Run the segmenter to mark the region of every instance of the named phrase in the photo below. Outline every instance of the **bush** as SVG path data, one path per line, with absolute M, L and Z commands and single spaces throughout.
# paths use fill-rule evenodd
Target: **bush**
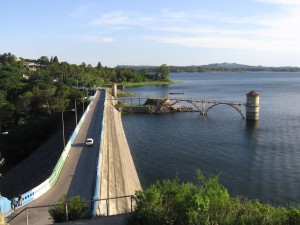
M 128 221 L 130 225 L 206 225 L 273 225 L 291 225 L 300 224 L 300 212 L 299 208 L 293 207 L 288 208 L 276 207 L 256 201 L 249 200 L 242 197 L 230 197 L 226 188 L 218 182 L 218 176 L 207 179 L 203 176 L 201 172 L 197 170 L 197 184 L 187 183 L 180 183 L 179 179 L 158 181 L 147 189 L 136 193 L 137 202 L 135 212 L 133 212 Z
M 54 223 L 65 222 L 67 221 L 66 212 L 66 206 L 67 204 L 68 214 L 68 221 L 83 219 L 87 219 L 91 217 L 87 204 L 85 203 L 83 199 L 80 199 L 80 196 L 75 196 L 68 199 L 67 199 L 65 195 L 64 195 L 54 204 L 56 205 L 51 206 L 48 211 Z

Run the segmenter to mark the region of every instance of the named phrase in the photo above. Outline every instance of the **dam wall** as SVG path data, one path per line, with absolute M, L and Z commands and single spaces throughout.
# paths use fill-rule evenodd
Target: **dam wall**
M 114 105 L 116 102 L 110 94 L 106 92 L 106 98 L 111 100 L 105 100 L 103 125 L 102 129 L 103 129 L 100 155 L 99 160 L 101 160 L 100 185 L 100 199 L 114 198 L 123 196 L 134 195 L 137 190 L 141 190 L 141 186 L 135 166 L 132 157 L 122 124 L 121 113 L 115 109 Z M 99 201 L 97 212 L 98 215 L 111 215 L 123 213 L 130 210 L 130 199 L 126 198 L 120 198 L 118 199 L 112 199 L 105 201 Z

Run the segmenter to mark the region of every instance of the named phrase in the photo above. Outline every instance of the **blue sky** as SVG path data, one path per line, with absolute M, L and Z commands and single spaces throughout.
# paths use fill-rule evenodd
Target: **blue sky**
M 77 64 L 86 63 L 95 66 L 99 60 L 104 66 L 113 67 L 117 65 L 160 65 L 165 63 L 169 65 L 200 65 L 223 62 L 270 66 L 300 66 L 300 0 L 146 0 L 42 0 L 10 0 L 0 2 L 1 13 L 0 54 L 10 52 L 20 57 L 36 59 L 44 55 L 49 56 L 58 56 L 59 60 Z

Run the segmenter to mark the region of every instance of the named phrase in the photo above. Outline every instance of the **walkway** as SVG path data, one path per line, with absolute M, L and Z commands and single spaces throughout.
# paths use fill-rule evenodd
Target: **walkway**
M 121 113 L 114 108 L 113 103 L 115 101 L 106 101 L 105 126 L 103 141 L 102 159 L 100 199 L 130 195 L 134 195 L 136 190 L 140 190 L 141 186 L 135 167 L 130 151 L 124 131 L 121 118 Z M 109 215 L 112 215 L 125 212 L 130 210 L 130 199 L 109 200 Z M 98 209 L 98 215 L 107 214 L 105 201 L 102 201 Z M 107 98 L 111 99 L 112 98 L 107 92 Z

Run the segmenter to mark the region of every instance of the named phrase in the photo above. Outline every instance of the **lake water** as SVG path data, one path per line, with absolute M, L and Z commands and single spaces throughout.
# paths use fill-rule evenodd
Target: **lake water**
M 146 187 L 159 179 L 179 177 L 183 181 L 194 181 L 195 170 L 199 169 L 207 176 L 212 176 L 220 174 L 220 182 L 234 195 L 242 195 L 265 202 L 285 205 L 292 201 L 300 201 L 300 103 L 300 73 L 178 73 L 170 75 L 170 79 L 182 81 L 182 83 L 166 86 L 150 86 L 127 89 L 137 93 L 137 97 L 151 96 L 155 97 L 166 96 L 170 92 L 185 92 L 177 97 L 190 97 L 223 100 L 246 101 L 246 94 L 253 89 L 261 94 L 260 103 L 260 119 L 256 122 L 246 122 L 236 110 L 226 105 L 220 105 L 212 108 L 207 116 L 202 116 L 196 112 L 176 113 L 160 115 L 142 114 L 123 115 L 123 124 L 128 141 L 142 185 Z

